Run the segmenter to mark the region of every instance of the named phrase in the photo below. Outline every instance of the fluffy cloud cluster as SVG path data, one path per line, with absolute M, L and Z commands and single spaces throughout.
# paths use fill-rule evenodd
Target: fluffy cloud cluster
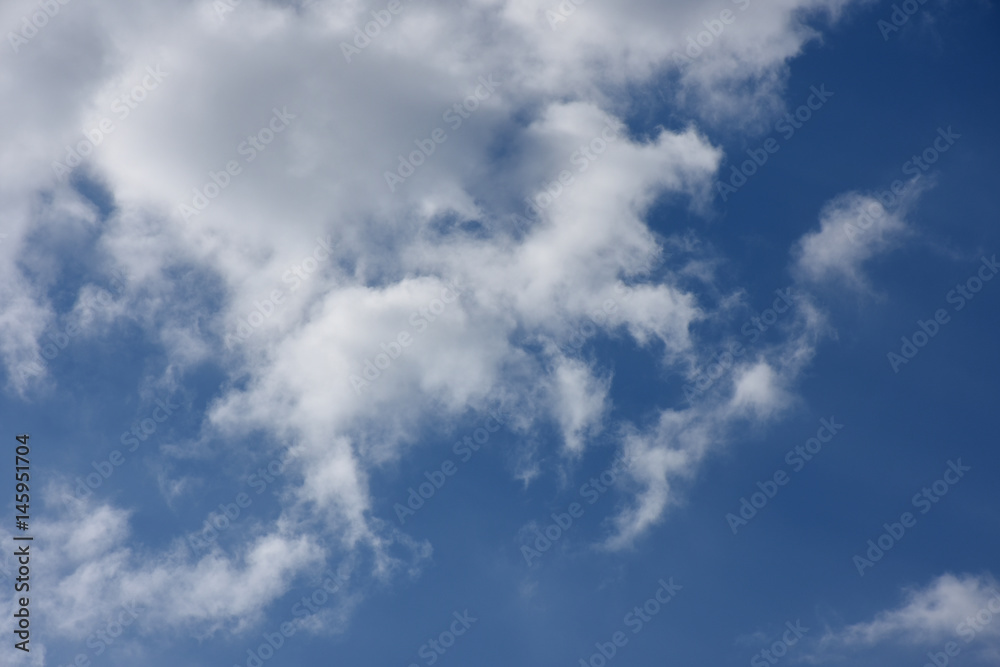
M 722 155 L 702 129 L 724 123 L 750 127 L 776 109 L 787 63 L 845 3 L 838 0 L 704 2 L 586 2 L 554 24 L 549 14 L 561 5 L 534 0 L 403 1 L 386 24 L 380 3 L 245 1 L 221 13 L 213 2 L 68 5 L 2 65 L 3 108 L 0 199 L 7 223 L 0 264 L 0 348 L 10 390 L 31 396 L 57 377 L 17 372 L 39 358 L 47 331 L 64 326 L 74 309 L 54 304 L 48 288 L 68 278 L 57 260 L 75 246 L 88 248 L 90 280 L 98 284 L 110 266 L 125 271 L 130 281 L 114 312 L 132 321 L 170 360 L 161 372 L 169 385 L 200 364 L 218 362 L 232 380 L 209 408 L 197 448 L 263 431 L 293 471 L 280 518 L 233 554 L 216 553 L 197 562 L 128 549 L 128 514 L 112 507 L 94 508 L 99 521 L 86 531 L 70 518 L 56 517 L 45 528 L 52 541 L 82 547 L 53 559 L 51 568 L 63 578 L 55 604 L 69 611 L 56 629 L 72 636 L 95 609 L 132 599 L 159 600 L 156 622 L 169 626 L 244 619 L 279 596 L 303 570 L 365 550 L 382 573 L 396 571 L 400 547 L 416 562 L 428 552 L 374 517 L 369 482 L 381 465 L 405 455 L 429 415 L 446 420 L 541 385 L 549 389 L 525 424 L 552 422 L 562 435 L 558 450 L 571 458 L 585 455 L 589 437 L 606 430 L 613 377 L 570 344 L 584 326 L 639 348 L 681 380 L 710 354 L 691 334 L 691 324 L 712 316 L 690 285 L 664 269 L 676 244 L 651 230 L 645 219 L 655 203 L 669 197 L 703 211 Z M 770 419 L 790 404 L 792 385 L 823 331 L 822 317 L 804 296 L 784 343 L 757 352 L 696 406 L 665 406 L 656 425 L 622 426 L 636 496 L 617 521 L 608 546 L 623 548 L 658 521 L 675 496 L 672 489 L 740 420 Z M 825 212 L 819 237 L 804 240 L 802 262 L 811 278 L 836 269 L 854 275 L 858 254 L 825 237 L 863 202 L 851 200 Z M 636 85 L 653 90 L 691 119 L 685 126 L 636 134 L 622 120 L 630 111 L 624 91 Z M 735 18 L 694 57 L 677 57 L 725 9 Z M 15 27 L 36 5 L 19 1 L 0 8 L 0 21 Z M 259 564 L 280 551 L 282 567 L 264 572 Z M 196 605 L 178 602 L 200 586 Z M 189 590 L 174 589 L 171 581 L 199 582 Z

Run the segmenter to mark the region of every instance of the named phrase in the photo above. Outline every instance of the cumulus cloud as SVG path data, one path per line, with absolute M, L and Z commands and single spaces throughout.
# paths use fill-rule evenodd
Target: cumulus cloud
M 948 642 L 954 642 L 964 651 L 970 648 L 982 657 L 1000 656 L 1000 622 L 995 618 L 1000 612 L 1000 590 L 992 574 L 984 573 L 979 575 L 946 573 L 921 586 L 910 587 L 904 590 L 902 603 L 896 607 L 879 612 L 872 620 L 854 624 L 838 630 L 829 630 L 818 644 L 819 653 L 834 651 L 841 653 L 864 650 L 884 645 L 931 647 Z
M 601 334 L 639 347 L 665 368 L 680 372 L 707 356 L 691 328 L 710 314 L 690 285 L 663 271 L 672 243 L 646 225 L 647 214 L 663 197 L 704 208 L 722 155 L 702 129 L 706 123 L 739 122 L 746 98 L 756 100 L 752 117 L 777 107 L 786 65 L 816 33 L 807 21 L 840 10 L 841 0 L 750 2 L 717 42 L 690 64 L 677 59 L 690 34 L 721 10 L 696 2 L 587 3 L 553 26 L 541 0 L 453 0 L 409 4 L 348 62 L 344 51 L 376 8 L 364 2 L 246 2 L 220 16 L 208 2 L 69 5 L 3 66 L 0 90 L 24 103 L 0 110 L 0 165 L 13 176 L 0 184 L 0 204 L 11 223 L 0 251 L 7 260 L 31 247 L 32 264 L 4 262 L 0 347 L 10 387 L 21 392 L 27 385 L 17 369 L 37 355 L 57 311 L 47 291 L 66 252 L 56 239 L 33 236 L 39 226 L 75 234 L 130 279 L 111 316 L 130 318 L 168 358 L 161 373 L 175 383 L 198 364 L 217 363 L 229 380 L 209 407 L 198 444 L 204 457 L 239 442 L 253 455 L 277 448 L 294 474 L 278 519 L 232 553 L 215 552 L 196 562 L 128 546 L 128 507 L 97 506 L 89 528 L 62 516 L 46 528 L 52 543 L 80 545 L 51 560 L 60 584 L 58 632 L 77 634 L 85 622 L 128 596 L 156 601 L 158 622 L 179 628 L 194 622 L 240 626 L 322 560 L 368 550 L 377 574 L 407 569 L 392 552 L 419 564 L 428 551 L 373 517 L 370 481 L 385 463 L 407 455 L 433 416 L 447 423 L 503 394 L 527 395 L 539 383 L 552 386 L 525 421 L 559 425 L 564 453 L 584 456 L 590 438 L 605 429 L 613 378 L 594 359 L 565 351 L 586 320 Z M 806 317 L 782 345 L 739 367 L 710 399 L 689 409 L 664 407 L 656 425 L 628 429 L 636 501 L 617 520 L 612 545 L 625 546 L 659 520 L 676 495 L 673 489 L 739 420 L 768 420 L 789 405 L 794 377 L 811 356 L 820 325 Z M 824 214 L 819 240 L 802 242 L 808 278 L 836 272 L 855 279 L 866 252 L 826 242 L 858 207 L 841 203 Z M 630 86 L 662 86 L 666 95 L 689 111 L 685 126 L 632 135 L 618 94 Z M 36 5 L 21 1 L 0 11 L 9 26 Z M 525 459 L 517 467 L 533 478 L 537 464 Z M 106 201 L 103 212 L 86 203 L 84 195 Z
M 866 290 L 869 284 L 864 272 L 866 263 L 898 247 L 913 231 L 906 222 L 906 215 L 929 182 L 914 179 L 898 194 L 900 203 L 888 210 L 875 196 L 852 192 L 840 195 L 826 204 L 820 214 L 820 230 L 805 234 L 799 241 L 794 252 L 794 272 L 805 281 L 814 283 L 836 281 L 855 289 Z
M 186 545 L 178 541 L 167 553 L 151 554 L 128 545 L 131 534 L 129 512 L 89 501 L 71 501 L 64 519 L 39 523 L 35 530 L 39 542 L 45 545 L 34 561 L 42 571 L 61 574 L 60 583 L 39 601 L 50 614 L 54 631 L 79 640 L 89 635 L 112 608 L 130 604 L 143 609 L 138 624 L 149 632 L 158 627 L 196 628 L 203 632 L 222 627 L 236 630 L 259 616 L 265 606 L 285 592 L 290 577 L 307 568 L 323 570 L 323 551 L 311 536 L 293 534 L 286 525 L 276 525 L 271 533 L 260 533 L 249 538 L 237 555 L 227 555 L 216 547 L 201 557 L 193 556 Z

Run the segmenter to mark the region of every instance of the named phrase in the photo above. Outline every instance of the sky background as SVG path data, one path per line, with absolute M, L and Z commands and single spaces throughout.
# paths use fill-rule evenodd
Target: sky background
M 997 3 L 963 0 L 899 3 L 822 0 L 699 2 L 492 0 L 374 2 L 14 2 L 0 9 L 8 43 L 1 54 L 0 413 L 11 452 L 0 486 L 8 519 L 0 524 L 1 665 L 527 665 L 1000 665 L 1000 526 L 996 432 L 1000 280 L 994 281 L 1000 49 Z M 14 435 L 31 434 L 31 652 L 14 649 Z M 947 321 L 905 364 L 890 358 L 939 310 Z M 788 480 L 742 525 L 741 502 L 782 471 Z M 801 469 L 790 456 L 829 423 L 843 425 Z M 719 187 L 766 145 L 778 147 L 734 193 Z M 908 511 L 915 521 L 876 562 L 869 547 Z M 640 626 L 629 614 L 662 591 L 661 579 L 675 594 Z M 456 616 L 476 620 L 441 653 L 427 644 L 456 628 Z M 401 509 L 443 469 L 453 472 L 411 513 Z M 370 368 L 402 333 L 412 341 L 374 377 Z M 812 98 L 815 108 L 790 137 L 780 123 Z M 790 304 L 761 335 L 748 334 L 774 304 Z M 381 18 L 377 35 L 350 50 L 358 30 Z M 929 151 L 935 163 L 914 179 L 912 158 Z M 612 481 L 597 494 L 592 481 L 620 460 Z M 552 526 L 576 502 L 582 511 L 567 529 Z M 942 479 L 940 501 L 927 505 L 918 495 Z M 411 176 L 399 160 L 428 145 Z M 681 55 L 701 32 L 707 46 L 686 61 Z M 244 504 L 222 530 L 221 511 Z M 896 182 L 898 201 L 877 199 Z M 466 101 L 467 118 L 445 112 Z

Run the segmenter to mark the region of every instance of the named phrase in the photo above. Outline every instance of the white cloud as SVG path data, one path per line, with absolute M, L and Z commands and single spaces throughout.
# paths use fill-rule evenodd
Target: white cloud
M 1000 592 L 997 588 L 997 582 L 989 575 L 980 576 L 943 574 L 922 588 L 911 588 L 906 590 L 904 603 L 899 607 L 881 612 L 870 622 L 857 624 L 847 627 L 840 637 L 847 644 L 871 644 L 891 640 L 922 644 L 952 638 L 964 629 L 963 624 L 968 618 L 973 617 L 982 609 L 988 608 L 992 599 L 996 612 L 1000 612 Z M 1000 624 L 984 626 L 983 632 L 994 637 L 1000 637 Z
M 885 645 L 896 646 L 934 647 L 949 642 L 955 642 L 963 652 L 971 650 L 983 657 L 991 656 L 994 661 L 1000 653 L 1000 589 L 992 574 L 986 573 L 979 575 L 945 573 L 923 586 L 904 589 L 904 601 L 897 607 L 878 612 L 872 620 L 851 625 L 841 629 L 828 631 L 818 645 L 819 654 L 835 651 L 841 654 L 872 649 Z
M 137 622 L 149 633 L 165 626 L 208 631 L 222 627 L 237 630 L 257 617 L 266 605 L 281 596 L 298 573 L 306 569 L 323 570 L 323 552 L 312 537 L 293 533 L 288 525 L 279 523 L 270 534 L 247 530 L 248 538 L 238 554 L 226 555 L 217 547 L 200 557 L 194 557 L 180 541 L 169 551 L 153 555 L 136 546 L 127 546 L 132 538 L 128 512 L 92 502 L 72 501 L 67 517 L 53 522 L 35 522 L 36 543 L 45 545 L 34 560 L 40 571 L 60 573 L 59 585 L 49 588 L 47 595 L 38 598 L 55 632 L 81 640 L 114 608 L 129 604 L 143 609 Z M 53 489 L 53 497 L 61 497 L 65 489 Z
M 794 253 L 794 272 L 803 279 L 815 283 L 837 281 L 855 289 L 868 290 L 868 282 L 864 272 L 865 263 L 898 247 L 905 238 L 913 233 L 904 219 L 921 193 L 927 186 L 926 182 L 914 180 L 906 184 L 905 188 L 900 194 L 900 204 L 889 211 L 874 196 L 851 192 L 836 197 L 825 205 L 820 214 L 820 230 L 806 234 L 800 239 Z
M 780 381 L 775 370 L 766 362 L 761 361 L 740 370 L 735 380 L 734 392 L 731 403 L 733 407 L 764 417 L 770 416 L 785 406 L 789 401 L 787 394 L 780 386 Z
M 571 360 L 561 361 L 556 370 L 555 379 L 557 398 L 557 413 L 564 437 L 566 449 L 573 454 L 580 454 L 584 448 L 584 436 L 601 429 L 602 419 L 607 408 L 607 396 L 611 378 L 603 380 L 592 376 L 590 370 L 585 364 Z
M 683 501 L 683 496 L 676 487 L 693 478 L 705 456 L 715 449 L 726 446 L 733 438 L 734 429 L 749 423 L 767 423 L 795 403 L 791 389 L 804 367 L 810 363 L 820 339 L 830 334 L 825 319 L 805 294 L 795 296 L 795 314 L 787 326 L 787 339 L 775 345 L 761 348 L 755 358 L 733 363 L 730 371 L 720 377 L 709 392 L 685 408 L 666 408 L 661 411 L 656 424 L 645 428 L 627 427 L 624 448 L 629 461 L 628 472 L 636 488 L 635 497 L 614 519 L 612 532 L 604 546 L 611 549 L 629 548 L 643 534 L 663 519 L 668 508 Z
M 257 429 L 271 437 L 261 447 L 281 447 L 295 479 L 276 524 L 251 537 L 233 554 L 214 553 L 195 563 L 126 546 L 127 512 L 106 507 L 86 530 L 64 517 L 49 525 L 52 542 L 81 544 L 81 554 L 62 553 L 53 563 L 61 578 L 57 630 L 71 634 L 125 596 L 154 599 L 164 626 L 245 622 L 326 556 L 370 549 L 379 574 L 407 567 L 387 554 L 401 544 L 417 564 L 428 552 L 372 517 L 369 479 L 387 462 L 405 455 L 429 420 L 454 418 L 502 393 L 526 394 L 557 361 L 556 390 L 529 415 L 561 425 L 566 451 L 581 455 L 607 413 L 609 380 L 588 360 L 557 356 L 583 321 L 610 302 L 617 305 L 598 326 L 605 335 L 627 336 L 668 368 L 687 367 L 703 355 L 689 328 L 707 314 L 695 295 L 671 276 L 656 278 L 666 247 L 644 219 L 663 195 L 704 207 L 721 155 L 697 125 L 706 118 L 747 124 L 776 106 L 786 64 L 815 33 L 802 22 L 809 16 L 844 5 L 838 0 L 788 0 L 753 4 L 666 96 L 695 95 L 688 126 L 628 138 L 619 94 L 629 85 L 658 86 L 689 34 L 716 12 L 697 2 L 591 2 L 552 31 L 541 0 L 454 0 L 441 3 L 405 3 L 405 10 L 349 65 L 339 45 L 370 18 L 366 2 L 318 2 L 302 7 L 247 1 L 217 22 L 209 2 L 69 5 L 2 70 L 0 92 L 24 103 L 0 111 L 0 167 L 13 176 L 0 185 L 0 204 L 14 224 L 0 254 L 31 253 L 34 269 L 5 268 L 0 352 L 16 390 L 18 365 L 35 353 L 43 330 L 55 317 L 45 291 L 58 278 L 59 243 L 32 235 L 38 225 L 86 229 L 97 236 L 96 249 L 129 274 L 129 290 L 114 312 L 133 319 L 169 359 L 162 373 L 173 380 L 197 364 L 214 360 L 235 380 L 209 409 L 200 445 L 221 448 Z M 619 520 L 617 543 L 623 545 L 659 520 L 672 498 L 673 476 L 689 476 L 735 420 L 772 417 L 783 407 L 796 372 L 811 356 L 815 325 L 805 321 L 790 342 L 736 373 L 724 394 L 699 408 L 664 411 L 656 427 L 629 436 L 639 491 L 635 506 Z M 51 169 L 104 120 L 115 126 L 91 152 L 85 170 L 114 205 L 107 220 L 100 219 Z M 502 223 L 566 169 L 573 183 L 522 231 Z M 441 126 L 448 138 L 392 193 L 383 175 Z M 414 339 L 360 395 L 349 380 L 403 331 Z M 229 350 L 222 341 L 274 289 L 285 297 L 251 338 Z M 186 219 L 178 210 L 234 160 L 241 169 L 202 212 Z M 332 256 L 295 290 L 283 278 L 327 234 L 333 238 Z M 503 83 L 457 128 L 442 116 L 492 74 Z M 250 162 L 244 142 L 268 127 L 274 108 L 295 116 Z M 619 135 L 582 172 L 573 155 L 609 127 Z M 150 66 L 167 74 L 124 114 L 114 102 L 141 86 Z M 464 286 L 458 300 L 427 316 L 450 279 Z M 7 5 L 0 15 L 11 26 L 34 4 Z M 50 213 L 32 209 L 40 193 L 55 193 Z M 747 96 L 759 102 L 750 117 L 740 117 Z M 333 535 L 335 547 L 320 548 L 316 535 Z M 523 460 L 518 469 L 533 477 L 535 466 Z M 734 98 L 720 92 L 738 79 Z

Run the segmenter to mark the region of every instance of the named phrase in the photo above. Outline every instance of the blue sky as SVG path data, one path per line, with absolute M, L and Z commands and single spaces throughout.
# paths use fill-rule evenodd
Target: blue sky
M 994 218 L 998 96 L 997 6 L 987 1 L 582 2 L 455 0 L 440 3 L 292 2 L 18 3 L 0 9 L 9 42 L 0 61 L 4 94 L 0 328 L 5 435 L 31 434 L 31 652 L 14 648 L 14 459 L 0 486 L 9 520 L 1 528 L 2 665 L 476 665 L 994 665 L 1000 662 L 1000 600 L 995 427 L 1000 240 Z

